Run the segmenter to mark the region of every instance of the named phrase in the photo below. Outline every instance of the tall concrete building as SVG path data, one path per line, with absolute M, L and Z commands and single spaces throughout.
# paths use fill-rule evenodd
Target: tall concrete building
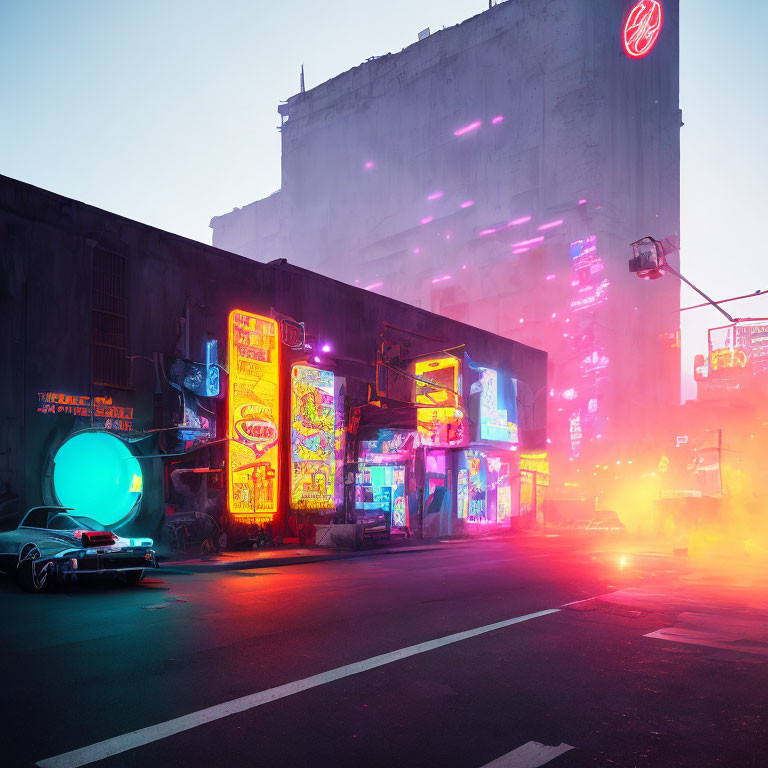
M 627 272 L 630 243 L 644 236 L 666 237 L 679 232 L 679 16 L 677 0 L 508 0 L 460 24 L 430 35 L 399 52 L 375 58 L 281 104 L 282 186 L 277 193 L 211 220 L 214 245 L 264 262 L 279 258 L 550 351 L 550 431 L 553 455 L 573 470 L 612 458 L 619 460 L 653 454 L 653 421 L 679 400 L 679 285 L 673 277 L 646 282 Z

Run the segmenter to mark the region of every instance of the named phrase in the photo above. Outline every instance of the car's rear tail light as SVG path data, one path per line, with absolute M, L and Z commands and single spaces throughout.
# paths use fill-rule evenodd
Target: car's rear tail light
M 100 546 L 108 546 L 115 543 L 115 537 L 113 533 L 109 531 L 82 531 L 82 540 L 83 546 L 89 547 Z

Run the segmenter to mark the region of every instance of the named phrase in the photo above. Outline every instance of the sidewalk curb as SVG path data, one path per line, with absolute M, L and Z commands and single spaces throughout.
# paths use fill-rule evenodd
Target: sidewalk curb
M 444 545 L 438 544 L 389 549 L 385 548 L 301 556 L 264 558 L 231 562 L 190 564 L 185 562 L 183 566 L 175 567 L 173 562 L 169 562 L 167 566 L 161 561 L 158 572 L 182 574 L 203 573 L 214 573 L 224 571 L 243 570 L 286 566 L 373 556 L 407 554 L 421 552 L 437 551 L 456 547 L 456 544 Z

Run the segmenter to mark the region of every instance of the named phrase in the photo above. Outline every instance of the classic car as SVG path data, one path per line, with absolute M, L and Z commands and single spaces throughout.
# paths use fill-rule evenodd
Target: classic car
M 145 568 L 158 568 L 152 538 L 121 538 L 92 519 L 75 514 L 72 508 L 57 506 L 40 506 L 29 509 L 15 530 L 0 532 L 0 569 L 15 577 L 22 588 L 32 592 L 42 591 L 48 584 L 107 574 L 116 575 L 128 585 L 135 585 L 141 580 Z

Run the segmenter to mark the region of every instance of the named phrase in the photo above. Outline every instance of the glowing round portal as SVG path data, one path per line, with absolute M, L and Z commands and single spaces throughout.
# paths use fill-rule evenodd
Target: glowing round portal
M 77 514 L 92 518 L 106 527 L 116 527 L 130 519 L 142 492 L 143 482 L 141 469 L 138 461 L 122 441 L 107 432 L 83 432 L 65 440 L 54 456 L 53 482 L 55 494 L 61 505 L 74 508 Z
M 663 22 L 663 11 L 661 3 L 657 0 L 640 0 L 631 10 L 626 20 L 623 33 L 623 45 L 626 54 L 632 58 L 640 58 L 646 56 L 654 46 L 659 36 Z

